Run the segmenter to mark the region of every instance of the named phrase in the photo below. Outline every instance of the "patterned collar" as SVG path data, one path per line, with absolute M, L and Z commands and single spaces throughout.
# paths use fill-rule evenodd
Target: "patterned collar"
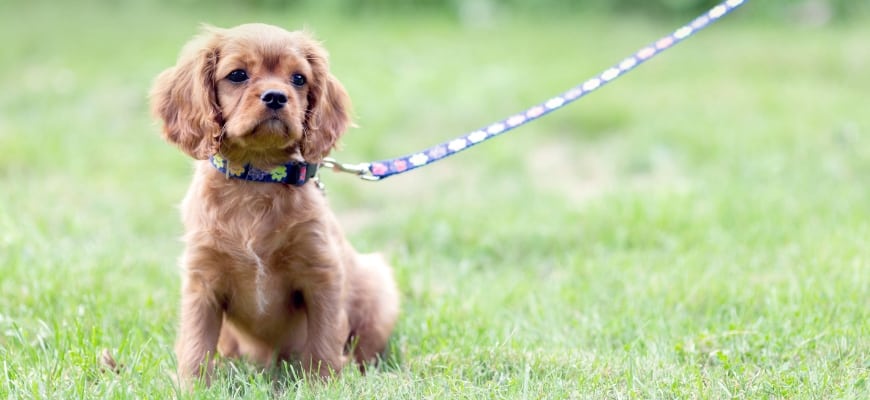
M 233 178 L 257 182 L 282 183 L 297 186 L 301 186 L 317 175 L 318 164 L 305 162 L 294 161 L 279 166 L 267 171 L 256 168 L 248 164 L 237 166 L 230 166 L 228 161 L 219 155 L 213 155 L 209 160 L 211 165 L 226 176 Z

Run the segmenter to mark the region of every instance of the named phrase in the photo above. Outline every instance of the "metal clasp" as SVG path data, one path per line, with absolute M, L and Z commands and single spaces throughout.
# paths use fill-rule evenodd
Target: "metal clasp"
M 380 180 L 380 177 L 373 175 L 370 169 L 370 164 L 366 163 L 352 164 L 339 162 L 333 158 L 327 157 L 321 162 L 321 166 L 331 169 L 336 172 L 342 172 L 356 175 L 364 180 L 371 181 L 376 181 Z

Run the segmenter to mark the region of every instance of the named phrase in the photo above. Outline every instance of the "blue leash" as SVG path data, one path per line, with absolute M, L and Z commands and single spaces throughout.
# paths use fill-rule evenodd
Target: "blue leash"
M 639 50 L 619 63 L 567 91 L 544 102 L 507 118 L 449 141 L 434 146 L 422 151 L 392 159 L 356 164 L 343 164 L 331 158 L 324 159 L 322 166 L 338 171 L 355 174 L 365 180 L 376 181 L 428 165 L 535 120 L 567 105 L 585 96 L 634 69 L 638 66 L 700 31 L 742 5 L 749 0 L 726 0 L 672 33 Z

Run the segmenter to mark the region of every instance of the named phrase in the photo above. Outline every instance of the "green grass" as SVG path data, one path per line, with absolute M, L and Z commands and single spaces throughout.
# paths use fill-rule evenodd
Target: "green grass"
M 253 20 L 293 27 L 308 26 L 327 42 L 336 74 L 352 94 L 360 127 L 347 134 L 339 158 L 352 162 L 397 156 L 446 140 L 527 107 L 585 79 L 674 27 L 642 20 L 567 16 L 546 21 L 505 17 L 488 26 L 464 26 L 436 17 L 372 17 L 356 20 L 294 10 L 267 13 L 240 9 L 185 8 L 124 2 L 114 6 L 41 2 L 0 5 L 0 150 L 0 398 L 410 398 L 870 398 L 870 143 L 868 23 L 815 29 L 750 21 L 751 6 L 596 94 L 531 125 L 441 163 L 378 183 L 364 183 L 347 176 L 324 174 L 332 204 L 358 249 L 385 251 L 396 267 L 404 306 L 393 340 L 393 365 L 362 377 L 352 371 L 322 386 L 289 382 L 276 386 L 244 364 L 234 364 L 212 388 L 181 394 L 171 379 L 180 280 L 176 262 L 182 249 L 177 205 L 190 179 L 190 161 L 161 140 L 146 107 L 150 79 L 170 64 L 201 21 L 224 26 Z M 101 371 L 98 354 L 107 347 L 123 365 L 118 375 Z

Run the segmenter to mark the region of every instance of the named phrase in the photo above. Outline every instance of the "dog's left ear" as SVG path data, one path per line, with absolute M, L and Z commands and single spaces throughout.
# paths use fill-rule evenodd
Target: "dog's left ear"
M 312 67 L 313 77 L 309 82 L 310 86 L 307 99 L 308 105 L 304 125 L 302 148 L 302 154 L 304 159 L 309 162 L 320 162 L 337 144 L 339 138 L 351 125 L 351 104 L 349 96 L 343 86 L 329 71 L 327 54 L 312 38 L 307 53 L 307 59 Z
M 151 91 L 151 102 L 152 114 L 163 121 L 163 135 L 166 140 L 174 144 L 195 159 L 206 159 L 218 151 L 222 123 L 220 108 L 217 101 L 214 75 L 219 53 L 220 42 L 222 38 L 220 29 L 205 26 L 203 33 L 188 43 L 179 57 L 177 65 L 164 71 L 156 78 Z

